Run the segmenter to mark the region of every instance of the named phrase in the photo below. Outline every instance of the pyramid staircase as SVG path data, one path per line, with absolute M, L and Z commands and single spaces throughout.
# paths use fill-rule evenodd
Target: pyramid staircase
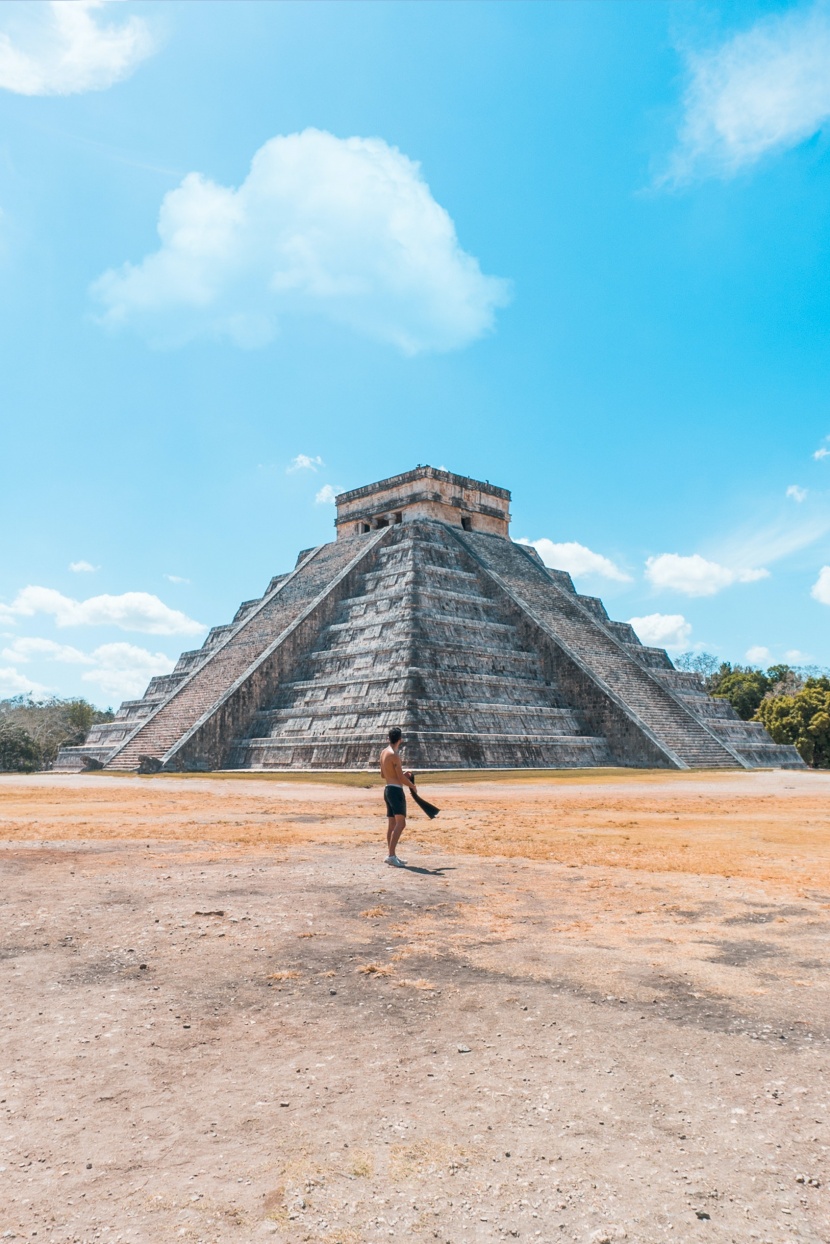
M 242 603 L 232 623 L 212 629 L 201 649 L 182 654 L 172 674 L 152 680 L 143 699 L 124 702 L 113 721 L 94 727 L 83 747 L 63 748 L 54 767 L 69 770 L 92 764 L 115 770 L 372 768 L 389 727 L 399 725 L 406 735 L 406 760 L 416 768 L 630 766 L 680 768 L 804 767 L 795 748 L 776 745 L 760 724 L 740 721 L 729 703 L 706 696 L 695 676 L 675 670 L 665 651 L 643 646 L 629 624 L 611 621 L 599 599 L 577 594 L 567 573 L 546 568 L 534 550 L 509 540 L 506 490 L 426 467 L 338 497 L 338 540 L 302 553 L 293 572 L 273 578 L 261 598 Z
M 419 767 L 552 767 L 609 765 L 614 762 L 605 740 L 592 732 L 577 709 L 570 706 L 491 588 L 441 523 L 404 524 L 378 551 L 371 568 L 363 573 L 355 593 L 341 602 L 340 610 L 290 680 L 282 685 L 271 703 L 257 713 L 247 737 L 238 740 L 229 758 L 232 768 L 363 767 L 375 763 L 380 741 L 391 726 L 399 724 L 405 733 L 407 762 Z

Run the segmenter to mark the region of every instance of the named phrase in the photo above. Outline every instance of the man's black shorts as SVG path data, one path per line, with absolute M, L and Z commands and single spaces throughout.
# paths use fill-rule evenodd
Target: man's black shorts
M 404 790 L 401 786 L 393 785 L 386 785 L 384 791 L 384 796 L 388 817 L 401 816 L 406 817 L 406 800 Z

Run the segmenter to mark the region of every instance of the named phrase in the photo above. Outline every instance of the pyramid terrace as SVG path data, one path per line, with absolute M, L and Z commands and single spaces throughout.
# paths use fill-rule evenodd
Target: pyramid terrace
M 335 541 L 301 552 L 292 572 L 274 575 L 262 596 L 243 603 L 230 623 L 212 628 L 201 648 L 182 654 L 172 674 L 152 679 L 142 699 L 124 702 L 113 721 L 94 727 L 83 746 L 63 749 L 54 767 L 65 770 L 99 767 L 117 771 L 372 769 L 390 726 L 404 730 L 406 762 L 418 769 L 629 766 L 672 768 L 802 768 L 796 748 L 775 744 L 760 724 L 741 721 L 727 701 L 709 698 L 694 675 L 677 671 L 664 650 L 643 646 L 628 623 L 612 621 L 598 598 L 577 593 L 568 573 L 546 567 L 533 548 L 511 541 L 508 490 L 427 466 L 338 495 Z

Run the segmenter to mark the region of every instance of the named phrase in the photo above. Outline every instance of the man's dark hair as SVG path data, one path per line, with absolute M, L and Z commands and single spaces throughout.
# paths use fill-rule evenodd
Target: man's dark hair
M 399 742 L 402 737 L 402 733 L 401 729 L 397 727 L 393 727 L 388 734 L 389 743 L 393 745 Z

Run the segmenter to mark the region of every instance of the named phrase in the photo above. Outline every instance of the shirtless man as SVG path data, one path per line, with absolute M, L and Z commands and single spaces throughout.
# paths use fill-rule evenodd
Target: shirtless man
M 405 786 L 415 791 L 415 785 L 404 775 L 399 754 L 402 741 L 402 731 L 395 726 L 388 733 L 389 745 L 382 752 L 380 758 L 381 773 L 386 783 L 384 794 L 388 819 L 387 838 L 388 853 L 385 863 L 395 867 L 405 867 L 405 863 L 396 856 L 396 848 L 406 824 L 406 799 L 404 791 Z

